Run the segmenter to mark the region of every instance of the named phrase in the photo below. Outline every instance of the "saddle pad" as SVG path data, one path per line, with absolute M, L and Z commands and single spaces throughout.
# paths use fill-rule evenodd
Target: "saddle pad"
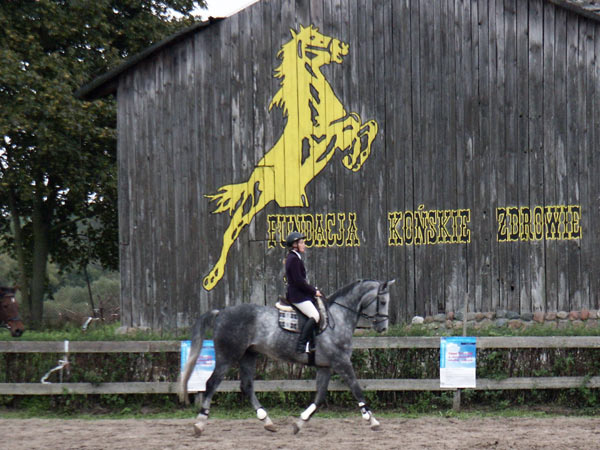
M 275 305 L 278 310 L 279 316 L 279 325 L 282 329 L 300 334 L 300 321 L 298 315 L 298 311 L 291 306 L 285 305 L 279 302 Z M 321 333 L 327 328 L 329 321 L 328 312 L 323 300 L 317 297 L 317 307 L 319 311 L 321 319 L 319 322 L 319 327 L 318 332 Z
M 300 332 L 297 313 L 290 306 L 291 311 L 285 311 L 280 309 L 278 310 L 279 316 L 279 325 L 282 329 L 293 332 L 298 333 Z

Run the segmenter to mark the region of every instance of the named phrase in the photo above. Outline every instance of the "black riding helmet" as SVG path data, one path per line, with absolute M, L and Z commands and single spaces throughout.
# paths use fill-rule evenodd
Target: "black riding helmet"
M 286 246 L 291 248 L 293 246 L 294 242 L 296 242 L 301 239 L 306 239 L 306 236 L 298 232 L 294 231 L 289 234 L 286 239 Z

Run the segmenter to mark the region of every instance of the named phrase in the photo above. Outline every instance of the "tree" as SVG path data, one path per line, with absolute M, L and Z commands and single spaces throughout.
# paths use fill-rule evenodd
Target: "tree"
M 178 0 L 6 0 L 0 3 L 0 100 L 0 243 L 2 250 L 14 256 L 18 262 L 19 284 L 23 303 L 33 324 L 42 322 L 48 260 L 54 260 L 61 268 L 82 267 L 94 260 L 109 268 L 118 266 L 116 159 L 116 112 L 114 98 L 89 103 L 74 99 L 73 92 L 91 79 L 119 64 L 128 57 L 192 22 L 191 10 L 197 6 L 205 7 L 204 1 Z M 172 11 L 181 14 L 180 19 L 171 18 Z

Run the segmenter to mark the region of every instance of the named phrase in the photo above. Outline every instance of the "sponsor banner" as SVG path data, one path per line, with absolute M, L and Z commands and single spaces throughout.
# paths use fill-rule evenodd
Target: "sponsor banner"
M 214 370 L 215 364 L 214 342 L 211 340 L 204 340 L 202 349 L 190 378 L 188 381 L 188 392 L 192 393 L 195 392 L 205 391 L 206 386 L 206 382 Z M 182 373 L 187 362 L 190 350 L 191 341 L 181 341 L 181 362 L 180 369 Z
M 440 343 L 440 388 L 476 388 L 476 337 L 442 337 Z

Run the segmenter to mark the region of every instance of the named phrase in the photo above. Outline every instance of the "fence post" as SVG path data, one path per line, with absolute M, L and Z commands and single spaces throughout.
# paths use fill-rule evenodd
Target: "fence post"
M 461 408 L 461 394 L 462 390 L 463 389 L 459 388 L 454 391 L 453 402 L 453 411 L 459 412 Z M 467 325 L 468 300 L 465 300 L 463 311 L 463 334 L 462 332 L 463 337 L 466 337 Z

